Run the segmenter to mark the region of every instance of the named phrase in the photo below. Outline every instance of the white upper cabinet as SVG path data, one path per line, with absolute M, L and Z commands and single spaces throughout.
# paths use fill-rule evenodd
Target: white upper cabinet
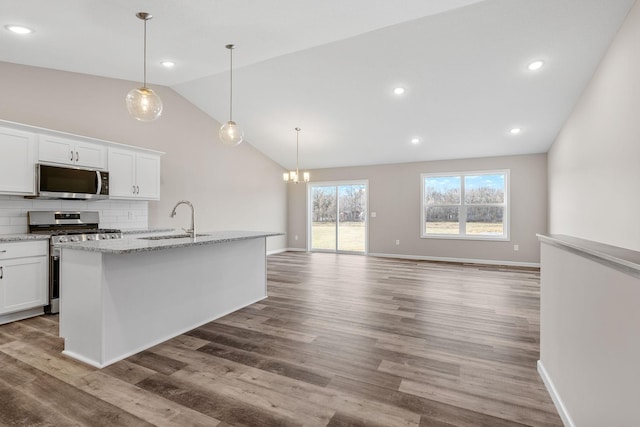
M 139 198 L 150 200 L 160 200 L 160 155 L 142 153 L 138 153 L 136 157 L 136 186 L 138 199 Z
M 107 147 L 102 144 L 45 135 L 39 135 L 39 152 L 38 159 L 42 162 L 56 163 L 76 166 L 81 167 L 86 167 L 105 170 L 107 167 Z
M 35 159 L 34 152 L 36 139 L 34 134 L 13 129 L 0 127 L 0 194 L 29 195 L 35 194 Z
M 160 155 L 121 148 L 115 148 L 111 147 L 109 150 L 109 161 L 110 199 L 127 199 L 160 200 Z
M 65 165 L 75 167 L 109 171 L 110 180 L 110 198 L 117 199 L 160 200 L 160 160 L 162 152 L 58 132 L 51 130 L 0 120 L 0 195 L 8 195 L 31 196 L 36 195 L 36 163 L 43 163 Z

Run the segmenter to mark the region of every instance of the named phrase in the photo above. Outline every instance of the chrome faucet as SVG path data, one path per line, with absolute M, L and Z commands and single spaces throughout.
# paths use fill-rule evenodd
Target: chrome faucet
M 191 228 L 189 229 L 185 229 L 183 228 L 184 231 L 190 235 L 190 237 L 194 238 L 196 237 L 195 216 L 195 209 L 191 202 L 184 200 L 182 200 L 177 202 L 177 203 L 174 207 L 170 215 L 171 218 L 175 217 L 176 213 L 176 209 L 179 205 L 184 204 L 188 205 L 191 209 Z

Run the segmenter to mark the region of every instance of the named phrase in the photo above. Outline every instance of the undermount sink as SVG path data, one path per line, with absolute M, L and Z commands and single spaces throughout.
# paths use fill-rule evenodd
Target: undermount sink
M 139 237 L 139 239 L 148 240 L 160 240 L 171 239 L 186 238 L 190 238 L 192 237 L 188 234 L 179 234 L 175 235 L 167 235 L 159 236 L 143 237 Z M 208 234 L 197 234 L 196 237 L 199 237 L 208 236 Z

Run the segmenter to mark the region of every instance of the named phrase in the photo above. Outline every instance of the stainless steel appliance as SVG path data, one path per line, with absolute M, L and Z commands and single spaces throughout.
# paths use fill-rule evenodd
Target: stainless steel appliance
M 90 241 L 123 238 L 120 230 L 99 228 L 99 212 L 91 211 L 29 211 L 28 216 L 29 233 L 47 234 L 51 236 L 50 240 L 49 287 L 49 305 L 45 307 L 45 312 L 54 314 L 59 312 L 60 266 L 60 249 L 56 247 L 57 243 Z
M 107 199 L 109 196 L 109 172 L 99 170 L 38 164 L 36 172 L 37 194 L 37 198 L 78 199 Z

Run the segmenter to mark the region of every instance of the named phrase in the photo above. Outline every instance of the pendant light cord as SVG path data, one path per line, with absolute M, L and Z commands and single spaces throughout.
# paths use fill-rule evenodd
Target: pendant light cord
M 230 51 L 230 111 L 229 120 L 232 121 L 232 111 L 233 89 L 233 53 L 234 45 L 227 45 L 227 47 Z
M 143 87 L 146 88 L 146 80 L 147 66 L 146 62 L 147 50 L 147 19 L 146 17 L 143 19 L 144 23 L 144 36 L 143 41 L 144 39 L 143 58 Z
M 302 129 L 298 128 L 295 128 L 296 132 L 297 132 L 296 137 L 296 175 L 299 180 L 299 131 Z

